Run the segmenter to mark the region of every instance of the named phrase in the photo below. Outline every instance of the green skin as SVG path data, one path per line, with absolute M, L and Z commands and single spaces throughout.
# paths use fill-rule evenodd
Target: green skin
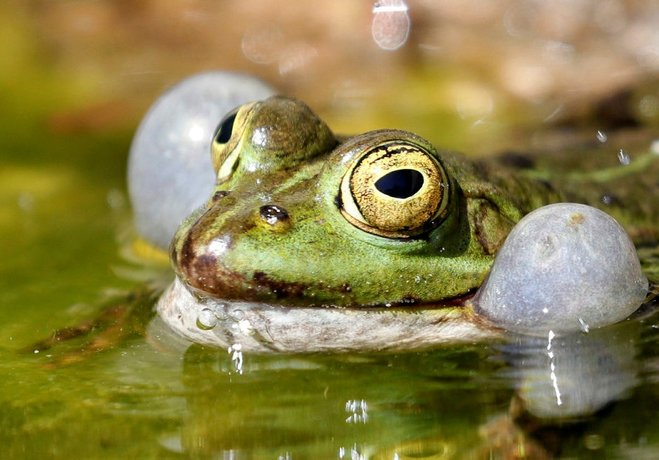
M 658 155 L 648 154 L 628 166 L 614 166 L 605 170 L 597 164 L 586 173 L 565 174 L 538 158 L 531 169 L 528 160 L 513 156 L 485 161 L 473 161 L 457 155 L 436 152 L 427 141 L 411 133 L 394 130 L 375 131 L 345 139 L 336 138 L 325 124 L 304 104 L 293 99 L 277 97 L 241 108 L 232 124 L 228 123 L 218 131 L 213 147 L 218 181 L 212 198 L 180 226 L 171 248 L 172 263 L 179 278 L 196 294 L 220 299 L 270 302 L 290 306 L 328 306 L 367 307 L 417 305 L 457 305 L 470 296 L 483 282 L 506 235 L 523 215 L 542 205 L 565 200 L 597 205 L 617 218 L 637 243 L 655 244 L 659 236 L 656 219 L 659 214 L 659 200 L 638 197 L 657 196 Z M 443 167 L 447 176 L 442 179 L 448 202 L 432 219 L 407 234 L 384 235 L 364 230 L 346 215 L 345 204 L 349 199 L 340 185 L 366 152 L 383 143 L 401 141 L 426 149 Z M 550 161 L 565 164 L 566 158 Z M 635 187 L 628 187 L 630 176 Z

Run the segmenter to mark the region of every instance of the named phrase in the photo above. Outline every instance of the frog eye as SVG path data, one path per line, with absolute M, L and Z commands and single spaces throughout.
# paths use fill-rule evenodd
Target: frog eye
M 222 182 L 230 176 L 237 166 L 240 150 L 239 146 L 245 122 L 245 115 L 254 104 L 247 104 L 236 108 L 228 113 L 219 124 L 214 133 L 211 149 L 212 162 L 217 175 L 218 182 Z
M 213 138 L 215 143 L 220 144 L 226 144 L 230 140 L 233 130 L 234 123 L 238 112 L 238 107 L 227 114 L 222 120 L 218 126 L 216 130 Z
M 341 185 L 342 214 L 350 223 L 367 232 L 390 238 L 406 238 L 426 232 L 438 224 L 444 217 L 448 203 L 448 179 L 445 171 L 437 159 L 423 147 L 406 141 L 390 141 L 378 145 L 365 152 L 343 178 Z

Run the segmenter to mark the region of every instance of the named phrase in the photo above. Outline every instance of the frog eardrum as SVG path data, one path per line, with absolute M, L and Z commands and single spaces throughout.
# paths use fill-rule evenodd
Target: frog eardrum
M 408 238 L 430 230 L 441 221 L 448 204 L 448 180 L 445 170 L 436 158 L 422 146 L 405 140 L 383 142 L 367 150 L 356 160 L 343 178 L 340 192 L 343 216 L 353 225 L 367 232 L 388 238 Z

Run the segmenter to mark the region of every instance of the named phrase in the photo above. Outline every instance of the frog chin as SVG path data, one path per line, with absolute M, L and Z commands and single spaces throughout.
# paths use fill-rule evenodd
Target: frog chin
M 243 351 L 260 353 L 279 352 L 289 353 L 393 350 L 398 351 L 423 349 L 442 344 L 471 342 L 495 337 L 499 334 L 496 329 L 479 323 L 470 309 L 462 308 L 424 309 L 385 309 L 375 312 L 371 309 L 346 308 L 294 307 L 265 302 L 224 300 L 209 296 L 189 288 L 178 277 L 161 297 L 156 307 L 161 318 L 171 329 L 191 342 L 224 348 L 240 346 Z

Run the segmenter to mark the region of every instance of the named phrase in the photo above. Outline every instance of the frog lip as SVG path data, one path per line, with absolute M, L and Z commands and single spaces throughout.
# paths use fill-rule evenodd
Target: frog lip
M 256 271 L 249 276 L 231 269 L 223 261 L 225 254 L 231 248 L 233 241 L 229 235 L 218 235 L 204 243 L 195 237 L 194 232 L 185 236 L 178 250 L 175 246 L 172 251 L 172 263 L 178 277 L 198 294 L 218 299 L 225 299 L 257 301 L 272 300 L 285 300 L 285 303 L 302 304 L 311 302 L 305 294 L 309 286 L 303 283 L 279 281 L 261 271 Z
M 404 350 L 420 350 L 444 343 L 467 343 L 499 336 L 500 331 L 487 324 L 483 324 L 473 320 L 470 314 L 456 314 L 453 309 L 435 310 L 416 308 L 412 314 L 402 314 L 394 310 L 382 308 L 376 313 L 360 308 L 316 308 L 305 306 L 298 308 L 285 308 L 272 302 L 233 301 L 201 297 L 177 278 L 159 299 L 156 309 L 164 322 L 180 335 L 193 342 L 225 348 L 239 344 L 243 352 L 273 353 L 288 352 L 298 353 L 321 352 Z

